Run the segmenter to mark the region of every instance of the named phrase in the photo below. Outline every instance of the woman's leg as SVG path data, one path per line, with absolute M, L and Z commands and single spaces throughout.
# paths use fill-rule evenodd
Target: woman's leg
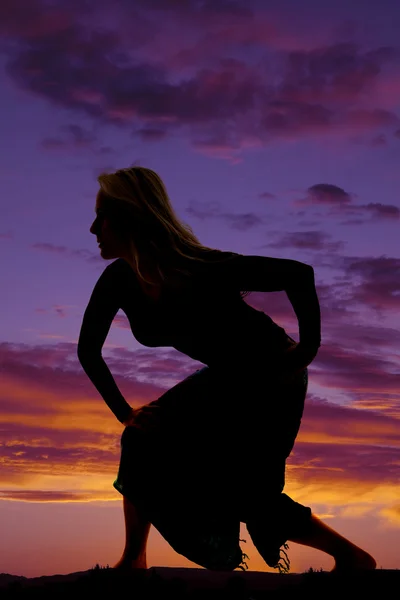
M 311 518 L 307 517 L 308 526 L 302 528 L 302 533 L 287 539 L 290 541 L 317 549 L 326 553 L 333 557 L 335 561 L 335 565 L 332 571 L 337 572 L 360 569 L 376 569 L 376 560 L 369 554 L 342 536 L 323 522 L 315 515 L 311 513 Z M 298 375 L 299 384 L 293 389 L 290 402 L 293 407 L 297 407 L 297 415 L 292 416 L 291 421 L 286 423 L 287 429 L 284 434 L 289 437 L 284 443 L 285 450 L 281 453 L 288 457 L 294 444 L 299 428 L 303 410 L 304 401 L 308 386 L 308 369 Z M 304 518 L 300 506 L 293 502 L 283 493 L 281 499 L 287 508 L 288 516 L 292 513 L 293 507 L 300 508 L 300 512 L 295 511 L 302 523 Z M 283 463 L 281 472 L 284 474 L 285 467 Z M 281 482 L 283 491 L 284 481 L 284 475 Z M 279 483 L 279 474 L 276 479 Z
M 147 540 L 151 523 L 146 519 L 141 511 L 124 496 L 123 499 L 123 505 L 125 521 L 126 538 L 125 547 L 121 559 L 114 565 L 113 569 L 147 569 L 146 552 L 146 548 Z
M 339 534 L 314 515 L 311 515 L 310 528 L 307 528 L 307 532 L 298 537 L 289 539 L 289 541 L 308 546 L 322 551 L 332 556 L 335 561 L 335 565 L 332 571 L 336 573 L 354 570 L 364 569 L 371 570 L 376 568 L 376 561 L 372 556 Z

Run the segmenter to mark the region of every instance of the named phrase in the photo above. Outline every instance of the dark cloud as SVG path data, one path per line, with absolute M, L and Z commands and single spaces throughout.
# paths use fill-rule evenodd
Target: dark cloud
M 25 41 L 37 39 L 48 35 L 52 35 L 56 32 L 61 32 L 69 27 L 74 20 L 74 10 L 80 7 L 80 16 L 87 14 L 88 2 L 76 0 L 72 0 L 68 1 L 68 7 L 64 8 L 66 3 L 61 1 L 58 6 L 52 7 L 44 0 L 13 0 L 13 2 L 4 2 L 0 4 L 0 32 L 1 36 L 11 39 L 18 38 Z
M 159 141 L 167 137 L 167 132 L 159 128 L 144 128 L 139 130 L 134 134 L 139 136 L 144 141 Z
M 76 150 L 82 148 L 84 149 L 93 147 L 97 141 L 96 136 L 81 126 L 76 124 L 70 124 L 59 128 L 66 134 L 62 137 L 54 137 L 44 138 L 41 142 L 41 147 L 50 150 L 63 148 Z
M 282 235 L 274 242 L 269 243 L 265 246 L 272 248 L 291 248 L 304 251 L 323 252 L 335 253 L 344 248 L 344 244 L 341 242 L 334 242 L 330 241 L 331 236 L 330 235 L 320 231 L 304 231 L 300 232 L 286 233 Z
M 230 226 L 233 230 L 242 231 L 246 231 L 254 229 L 255 226 L 259 225 L 261 221 L 259 216 L 254 213 L 243 213 L 235 215 L 231 214 L 222 215 L 222 216 Z
M 81 394 L 83 389 L 89 402 L 93 402 L 94 406 L 103 401 L 84 372 L 77 358 L 77 344 L 65 343 L 31 346 L 27 344 L 11 344 L 4 342 L 0 344 L 0 361 L 3 381 L 17 382 L 25 387 L 26 393 L 19 401 L 25 403 L 25 411 L 30 406 L 37 410 L 41 407 L 45 411 L 59 410 L 59 402 Z M 160 397 L 165 390 L 164 385 L 155 383 L 157 378 L 171 377 L 173 372 L 177 383 L 203 365 L 185 356 L 173 349 L 168 350 L 162 358 L 158 355 L 158 361 L 153 349 L 145 348 L 134 351 L 123 348 L 109 349 L 105 346 L 103 353 L 111 370 L 122 386 L 126 397 L 134 399 L 138 397 L 145 403 Z M 152 381 L 144 384 L 139 379 L 147 374 L 152 369 Z M 155 359 L 155 366 L 149 366 L 150 357 Z M 50 395 L 43 390 L 53 390 Z M 126 320 L 126 316 L 122 313 L 121 318 Z M 9 402 L 6 397 L 0 400 Z
M 351 338 L 344 336 L 335 344 L 325 341 L 322 333 L 323 341 L 316 358 L 310 368 L 311 381 L 327 390 L 342 403 L 378 411 L 382 414 L 392 415 L 400 418 L 399 396 L 397 389 L 396 361 L 393 355 L 386 358 L 378 359 L 371 349 L 370 353 L 364 346 L 363 351 L 352 342 Z M 334 327 L 331 323 L 329 329 L 333 332 Z
M 382 257 L 368 257 L 362 258 L 342 257 L 339 259 L 345 271 L 348 283 L 357 279 L 353 286 L 352 296 L 353 300 L 378 311 L 398 311 L 399 305 L 400 283 L 400 258 Z
M 356 110 L 352 110 L 347 113 L 348 123 L 355 129 L 363 130 L 395 125 L 399 123 L 398 117 L 393 113 L 386 110 L 378 109 L 369 110 L 365 109 L 358 109 Z
M 400 217 L 400 210 L 398 206 L 392 205 L 385 205 L 381 203 L 370 203 L 362 207 L 366 209 L 365 210 L 371 213 L 371 218 L 379 218 L 394 219 L 398 220 Z
M 209 219 L 213 219 L 217 221 L 221 221 L 222 225 L 227 226 L 234 230 L 246 231 L 253 230 L 258 227 L 264 226 L 269 222 L 269 217 L 264 216 L 254 212 L 228 212 L 222 209 L 221 205 L 217 202 L 206 202 L 192 202 L 188 208 L 186 208 L 186 213 L 191 216 L 202 221 Z M 266 192 L 258 195 L 268 200 L 277 197 L 272 194 Z
M 400 208 L 394 205 L 378 203 L 360 204 L 356 205 L 353 201 L 356 197 L 355 193 L 350 193 L 339 187 L 333 184 L 321 183 L 308 187 L 305 197 L 299 199 L 294 201 L 295 206 L 307 206 L 311 205 L 320 206 L 324 206 L 329 209 L 325 216 L 333 218 L 340 216 L 342 225 L 361 225 L 377 219 L 384 220 L 398 220 L 400 216 Z
M 389 415 L 382 414 L 377 410 L 365 410 L 348 406 L 343 406 L 309 395 L 305 407 L 302 426 L 302 434 L 306 441 L 313 434 L 321 434 L 321 440 L 314 440 L 318 443 L 327 443 L 327 437 L 333 445 L 331 451 L 333 456 L 335 444 L 346 444 L 358 446 L 368 445 L 385 448 L 397 448 L 400 452 L 400 432 L 397 419 Z
M 392 126 L 400 123 L 397 115 L 379 107 L 363 108 L 353 106 L 361 99 L 363 94 L 377 82 L 383 66 L 394 61 L 398 53 L 394 48 L 386 47 L 378 48 L 364 53 L 354 44 L 337 44 L 329 46 L 293 52 L 289 52 L 286 58 L 281 82 L 275 86 L 273 93 L 274 99 L 268 97 L 265 106 L 265 114 L 261 122 L 267 133 L 283 136 L 290 135 L 326 134 L 339 128 L 349 131 L 359 131 Z
M 263 192 L 259 194 L 259 197 L 263 199 L 267 199 L 268 200 L 277 198 L 276 197 L 276 195 L 269 192 Z
M 104 261 L 97 251 L 92 252 L 85 249 L 72 249 L 66 246 L 58 246 L 54 244 L 46 242 L 37 242 L 30 245 L 32 249 L 52 254 L 56 254 L 87 261 L 92 264 L 99 266 L 99 276 L 104 267 Z M 94 237 L 93 238 L 93 245 L 96 250 L 97 248 Z M 100 169 L 101 173 L 102 169 Z M 94 219 L 94 212 L 93 217 Z
M 312 204 L 323 204 L 327 205 L 331 204 L 348 205 L 352 200 L 352 195 L 347 192 L 338 186 L 332 184 L 320 183 L 321 184 L 316 184 L 308 188 L 308 198 Z
M 252 16 L 252 10 L 248 8 L 243 0 L 218 0 L 216 3 L 215 0 L 201 0 L 200 2 L 196 0 L 168 0 L 168 3 L 163 0 L 140 0 L 135 3 L 148 10 L 155 10 L 165 12 L 175 12 L 199 15 L 204 14 L 208 15 L 213 14 L 247 16 Z
M 131 129 L 133 135 L 147 141 L 159 140 L 184 127 L 195 147 L 203 152 L 228 158 L 248 146 L 248 140 L 253 139 L 256 145 L 277 138 L 338 134 L 346 136 L 380 129 L 379 136 L 385 135 L 381 128 L 395 128 L 400 123 L 397 115 L 379 106 L 365 106 L 365 93 L 378 86 L 383 67 L 396 63 L 397 52 L 390 47 L 362 50 L 354 44 L 338 44 L 306 50 L 275 52 L 274 44 L 282 33 L 273 26 L 268 10 L 253 10 L 241 2 L 210 3 L 175 2 L 168 4 L 162 33 L 159 37 L 157 56 L 151 43 L 158 15 L 152 9 L 166 8 L 164 3 L 124 3 L 112 8 L 113 17 L 108 28 L 91 26 L 101 14 L 103 18 L 112 7 L 83 2 L 81 17 L 76 19 L 76 3 L 62 3 L 43 12 L 43 4 L 37 1 L 31 4 L 24 2 L 4 11 L 3 37 L 8 40 L 6 71 L 11 79 L 22 88 L 47 100 L 56 106 L 87 115 L 102 123 Z M 252 64 L 250 59 L 233 58 L 232 50 L 248 44 L 265 58 Z M 193 34 L 178 47 L 175 43 L 178 25 Z M 56 137 L 42 142 L 47 149 L 59 149 L 63 141 Z M 91 139 L 76 133 L 71 145 L 91 144 Z
M 260 125 L 267 135 L 273 137 L 283 137 L 292 135 L 311 134 L 318 134 L 324 132 L 331 127 L 333 120 L 334 112 L 330 109 L 321 105 L 296 102 L 287 102 L 280 100 L 267 104 L 264 113 L 261 117 L 260 121 Z
M 385 135 L 383 134 L 378 134 L 378 135 L 372 138 L 371 143 L 372 146 L 386 146 L 387 144 L 387 139 Z
M 292 100 L 304 101 L 314 97 L 316 103 L 321 102 L 325 103 L 332 100 L 341 102 L 356 98 L 374 82 L 381 71 L 382 65 L 395 59 L 397 54 L 396 49 L 389 47 L 383 47 L 364 52 L 354 43 L 341 43 L 304 51 L 297 51 L 288 53 L 286 68 L 283 79 L 282 90 L 282 95 L 286 94 Z

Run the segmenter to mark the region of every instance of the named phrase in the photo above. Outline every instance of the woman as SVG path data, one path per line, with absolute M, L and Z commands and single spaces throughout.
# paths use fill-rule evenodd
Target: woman
M 255 545 L 268 565 L 287 571 L 287 540 L 322 550 L 335 558 L 334 570 L 371 569 L 377 565 L 372 557 L 320 521 L 310 510 L 283 494 L 285 466 L 299 429 L 307 387 L 307 367 L 316 356 L 320 343 L 320 312 L 312 267 L 298 261 L 243 255 L 203 247 L 188 226 L 177 219 L 162 181 L 154 171 L 143 167 L 134 167 L 98 176 L 100 187 L 96 200 L 96 218 L 89 231 L 96 236 L 103 260 L 115 259 L 99 277 L 84 314 L 78 345 L 78 357 L 86 373 L 124 428 L 121 440 L 121 462 L 114 486 L 123 496 L 126 531 L 125 549 L 115 569 L 147 568 L 145 543 L 152 523 L 176 551 L 205 568 L 225 570 L 247 567 L 239 543 L 239 524 L 244 521 Z M 142 345 L 172 347 L 205 365 L 148 405 L 133 409 L 123 397 L 100 353 L 114 317 L 120 308 L 126 313 L 134 336 Z M 268 315 L 249 306 L 242 298 L 250 291 L 280 291 L 285 290 L 299 321 L 299 344 L 292 339 Z

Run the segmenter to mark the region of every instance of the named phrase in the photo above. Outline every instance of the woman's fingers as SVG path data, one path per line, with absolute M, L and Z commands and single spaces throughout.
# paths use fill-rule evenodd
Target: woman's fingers
M 159 406 L 154 405 L 146 405 L 137 409 L 133 409 L 133 414 L 129 420 L 128 425 L 140 429 L 151 429 L 156 428 L 159 422 L 158 413 Z
M 308 367 L 314 359 L 317 353 L 309 349 L 305 348 L 300 343 L 295 346 L 290 347 L 284 354 L 284 369 L 295 373 Z

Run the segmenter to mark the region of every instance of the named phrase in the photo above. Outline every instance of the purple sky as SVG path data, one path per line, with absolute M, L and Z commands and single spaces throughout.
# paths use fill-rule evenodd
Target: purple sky
M 164 181 L 177 214 L 205 245 L 246 254 L 293 258 L 313 265 L 322 314 L 322 346 L 310 370 L 308 401 L 302 428 L 288 470 L 288 491 L 376 555 L 380 567 L 398 568 L 400 509 L 399 371 L 400 361 L 400 169 L 400 4 L 394 0 L 318 2 L 314 0 L 245 1 L 143 0 L 117 2 L 18 0 L 0 6 L 1 207 L 0 242 L 3 259 L 1 268 L 0 407 L 0 490 L 3 536 L 0 571 L 28 575 L 85 569 L 100 561 L 113 563 L 122 549 L 121 498 L 111 485 L 118 469 L 120 426 L 90 383 L 77 360 L 76 347 L 83 314 L 95 282 L 108 263 L 100 257 L 95 237 L 90 232 L 100 172 L 139 164 L 156 170 Z M 201 365 L 170 348 L 145 348 L 132 338 L 125 315 L 119 311 L 104 348 L 104 356 L 122 391 L 132 406 L 149 402 Z M 266 313 L 298 340 L 297 321 L 285 294 L 253 293 L 245 301 Z M 168 548 L 157 533 L 152 533 L 150 553 L 154 564 L 190 565 Z M 82 518 L 92 528 L 85 533 L 93 543 L 79 556 L 62 542 L 63 536 L 79 535 Z M 296 570 L 331 565 L 322 554 L 294 548 Z M 41 514 L 41 540 L 23 524 L 36 518 Z M 100 534 L 103 522 L 120 526 L 111 544 L 109 531 Z M 42 556 L 32 565 L 21 551 L 21 545 Z M 252 550 L 250 569 L 268 570 Z M 66 513 L 55 537 L 55 514 Z M 54 556 L 43 550 L 58 543 Z

